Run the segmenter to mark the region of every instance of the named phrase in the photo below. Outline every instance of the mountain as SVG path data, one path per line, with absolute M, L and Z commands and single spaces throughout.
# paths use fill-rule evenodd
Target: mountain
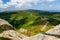
M 19 33 L 21 28 L 28 30 L 28 33 L 26 32 L 21 33 L 24 34 L 31 36 L 29 35 L 34 35 L 43 31 L 44 32 L 45 32 L 50 29 L 59 24 L 60 24 L 60 12 L 50 12 L 46 11 L 34 10 L 20 10 L 16 11 L 12 11 L 0 12 L 0 18 L 6 20 L 7 21 L 16 28 Z M 41 29 L 42 29 L 42 30 L 41 31 Z

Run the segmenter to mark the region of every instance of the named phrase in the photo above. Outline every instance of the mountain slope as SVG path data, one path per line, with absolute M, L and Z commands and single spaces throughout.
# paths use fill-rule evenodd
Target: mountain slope
M 23 34 L 28 34 L 30 37 L 30 35 L 34 35 L 43 31 L 45 32 L 46 31 L 50 29 L 51 28 L 53 28 L 53 26 L 60 24 L 60 12 L 46 12 L 48 11 L 44 12 L 46 11 L 33 10 L 23 10 L 21 11 L 14 11 L 10 12 L 12 11 L 8 12 L 1 12 L 0 14 L 0 18 L 7 20 L 9 23 L 13 25 L 16 29 L 20 30 L 20 28 L 23 28 L 28 30 L 28 32 L 23 32 Z M 41 31 L 41 30 L 43 27 L 44 29 Z M 45 27 L 46 25 L 46 29 Z

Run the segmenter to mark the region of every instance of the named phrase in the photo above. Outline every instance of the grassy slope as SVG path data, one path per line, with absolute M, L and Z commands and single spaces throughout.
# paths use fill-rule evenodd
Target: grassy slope
M 60 24 L 60 13 L 56 12 L 55 13 L 53 12 L 48 12 L 36 10 L 23 10 L 25 11 L 21 11 L 11 12 L 4 12 L 0 13 L 0 18 L 7 20 L 8 22 L 12 24 L 15 28 L 19 30 L 20 28 L 24 28 L 28 30 L 29 31 L 25 33 L 25 32 L 22 34 L 28 34 L 30 37 L 30 35 L 34 35 L 41 32 L 41 29 L 46 23 L 47 20 L 49 23 L 44 31 L 44 32 L 48 30 L 54 26 Z M 44 20 L 43 21 L 43 19 L 44 19 Z

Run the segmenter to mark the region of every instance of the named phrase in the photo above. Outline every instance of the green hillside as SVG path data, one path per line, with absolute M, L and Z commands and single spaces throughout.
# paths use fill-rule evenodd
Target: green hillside
M 30 35 L 34 35 L 43 31 L 41 30 L 44 26 L 47 23 L 47 25 L 46 25 L 47 27 L 45 28 L 45 30 L 43 30 L 44 32 L 50 29 L 50 28 L 53 28 L 55 26 L 59 24 L 60 24 L 60 12 L 47 12 L 47 11 L 39 11 L 39 10 L 22 10 L 22 11 L 10 11 L 10 12 L 2 12 L 0 13 L 0 18 L 7 20 L 11 24 L 17 29 L 17 32 L 20 28 L 23 28 L 28 30 L 28 32 L 24 32 L 23 34 L 28 34 L 30 36 Z M 47 22 L 48 22 L 48 23 Z

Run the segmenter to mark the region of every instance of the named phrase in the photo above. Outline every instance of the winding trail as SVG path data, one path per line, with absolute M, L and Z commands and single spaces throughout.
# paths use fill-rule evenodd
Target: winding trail
M 42 31 L 44 31 L 46 28 L 49 22 L 46 22 L 46 23 L 41 30 Z

